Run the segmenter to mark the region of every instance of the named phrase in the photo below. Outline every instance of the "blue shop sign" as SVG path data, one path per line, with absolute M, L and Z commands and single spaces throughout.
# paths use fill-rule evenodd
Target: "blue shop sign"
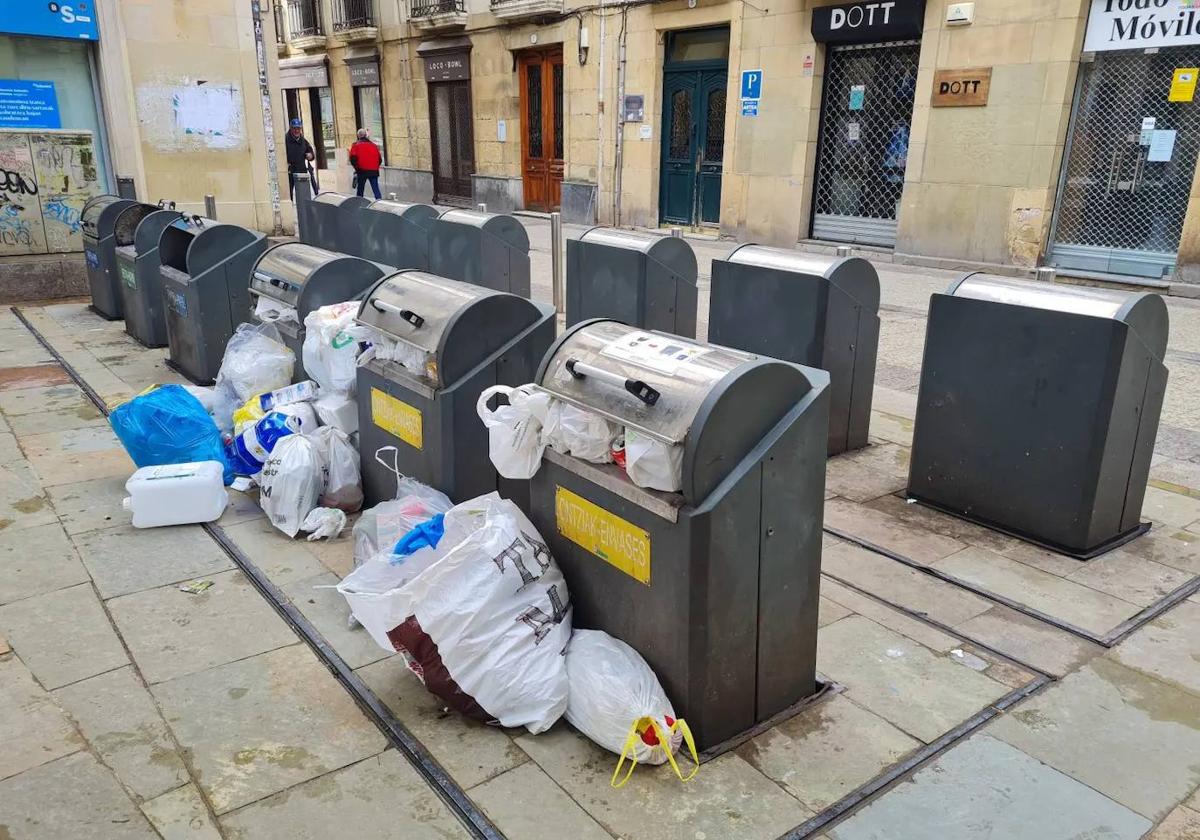
M 0 127 L 5 128 L 32 129 L 57 129 L 62 127 L 54 82 L 44 81 L 0 79 Z
M 99 35 L 95 9 L 95 0 L 69 0 L 65 2 L 49 2 L 45 0 L 0 0 L 4 10 L 0 17 L 0 33 L 9 34 L 73 39 L 98 40 Z

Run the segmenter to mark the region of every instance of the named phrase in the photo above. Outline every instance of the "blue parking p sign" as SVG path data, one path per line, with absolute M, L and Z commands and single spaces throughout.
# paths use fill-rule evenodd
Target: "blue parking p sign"
M 741 99 L 752 99 L 756 100 L 761 98 L 763 72 L 760 68 L 753 70 L 743 70 L 741 78 Z

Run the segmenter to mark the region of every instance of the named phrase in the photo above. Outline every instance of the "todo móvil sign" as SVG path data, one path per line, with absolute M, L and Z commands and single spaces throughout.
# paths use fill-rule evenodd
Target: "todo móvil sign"
M 1083 50 L 1089 52 L 1188 45 L 1200 43 L 1200 4 L 1183 0 L 1092 0 Z

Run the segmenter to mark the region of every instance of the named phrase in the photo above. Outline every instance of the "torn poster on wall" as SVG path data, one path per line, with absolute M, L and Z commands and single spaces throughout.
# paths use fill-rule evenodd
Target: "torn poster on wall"
M 227 150 L 244 148 L 246 144 L 241 91 L 237 84 L 184 81 L 180 83 L 147 83 L 137 88 L 137 112 L 143 131 L 143 139 L 162 151 Z
M 0 132 L 0 256 L 33 254 L 78 252 L 82 250 L 81 216 L 83 206 L 89 198 L 102 192 L 96 167 L 94 141 L 91 132 L 69 131 L 4 131 Z

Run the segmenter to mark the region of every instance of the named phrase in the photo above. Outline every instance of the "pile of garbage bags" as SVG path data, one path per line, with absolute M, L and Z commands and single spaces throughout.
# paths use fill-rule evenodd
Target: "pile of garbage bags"
M 321 396 L 312 404 L 321 423 L 338 429 L 350 436 L 358 432 L 358 413 L 355 400 L 358 358 L 369 345 L 366 329 L 353 321 L 360 305 L 356 302 L 346 302 L 317 308 L 305 318 L 305 339 L 302 347 L 304 370 L 320 386 Z
M 678 492 L 682 486 L 683 446 L 655 440 L 631 427 L 624 427 L 588 410 L 555 398 L 547 392 L 528 384 L 516 387 L 494 386 L 483 391 L 477 403 L 477 412 L 489 432 L 489 455 L 499 474 L 509 479 L 529 479 L 538 471 L 545 448 L 549 447 L 560 454 L 599 464 L 616 463 L 636 486 L 667 492 Z M 492 410 L 489 405 L 494 397 L 504 397 L 508 403 Z

